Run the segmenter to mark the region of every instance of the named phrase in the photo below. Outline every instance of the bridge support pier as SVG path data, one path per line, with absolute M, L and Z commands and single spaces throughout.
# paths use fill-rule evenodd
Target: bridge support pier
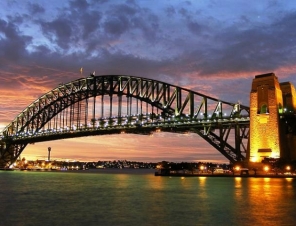
M 9 168 L 17 159 L 21 152 L 20 150 L 23 150 L 26 145 L 12 145 L 11 143 L 2 141 L 0 145 L 0 168 Z
M 0 168 L 8 168 L 11 162 L 11 159 L 13 155 L 12 154 L 10 149 L 9 151 L 9 146 L 7 146 L 5 142 L 2 142 L 0 148 Z

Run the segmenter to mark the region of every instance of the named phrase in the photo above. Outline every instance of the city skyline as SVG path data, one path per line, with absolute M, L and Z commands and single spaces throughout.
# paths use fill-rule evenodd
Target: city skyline
M 239 102 L 248 106 L 252 80 L 255 75 L 274 72 L 281 82 L 289 81 L 296 85 L 295 66 L 295 43 L 296 35 L 293 29 L 296 22 L 296 3 L 292 1 L 217 1 L 82 1 L 23 1 L 0 1 L 0 94 L 1 98 L 0 115 L 0 130 L 7 125 L 25 108 L 40 96 L 63 83 L 87 76 L 94 71 L 96 75 L 123 74 L 154 79 L 193 90 L 215 98 L 235 103 Z M 32 144 L 28 145 L 22 154 L 28 159 L 47 156 L 47 148 L 52 147 L 52 158 L 87 160 L 103 160 L 126 159 L 140 161 L 180 161 L 228 162 L 226 158 L 196 134 L 155 133 L 151 136 L 124 134 L 120 135 L 94 136 Z

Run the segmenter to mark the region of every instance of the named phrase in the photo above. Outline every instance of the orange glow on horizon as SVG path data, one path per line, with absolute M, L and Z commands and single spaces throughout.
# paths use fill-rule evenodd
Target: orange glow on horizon
M 165 133 L 156 133 L 153 137 L 142 135 L 125 134 L 115 135 L 93 136 L 37 143 L 28 145 L 22 153 L 21 156 L 29 160 L 43 159 L 47 159 L 48 151 L 48 147 L 51 147 L 51 159 L 74 159 L 78 161 L 94 161 L 103 160 L 110 161 L 122 159 L 149 162 L 158 162 L 165 161 L 180 162 L 184 161 L 189 162 L 202 162 L 225 163 L 229 162 L 225 159 L 221 158 L 220 153 L 215 150 L 208 150 L 206 141 L 195 140 L 199 136 L 195 134 L 183 135 L 171 133 Z M 180 146 L 180 142 L 187 145 Z M 210 154 L 211 159 L 207 158 Z

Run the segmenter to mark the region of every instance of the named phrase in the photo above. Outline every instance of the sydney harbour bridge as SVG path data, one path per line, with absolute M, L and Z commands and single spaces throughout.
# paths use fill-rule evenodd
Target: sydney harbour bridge
M 0 140 L 0 167 L 7 167 L 14 163 L 28 144 L 53 140 L 87 136 L 128 133 L 148 135 L 155 132 L 184 133 L 196 133 L 216 149 L 231 162 L 241 161 L 245 159 L 246 155 L 249 137 L 250 114 L 249 107 L 236 103 L 231 103 L 208 96 L 195 91 L 152 79 L 121 75 L 114 75 L 96 76 L 92 75 L 85 78 L 81 78 L 68 83 L 62 84 L 41 96 L 22 111 L 2 132 Z

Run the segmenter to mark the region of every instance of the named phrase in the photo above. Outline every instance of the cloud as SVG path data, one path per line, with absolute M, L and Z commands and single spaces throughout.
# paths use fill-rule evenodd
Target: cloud
M 0 32 L 1 36 L 0 43 L 0 56 L 1 60 L 0 65 L 4 64 L 7 61 L 17 61 L 22 58 L 25 58 L 27 54 L 26 53 L 26 46 L 31 42 L 32 38 L 28 36 L 24 35 L 21 35 L 18 29 L 18 25 L 12 22 L 8 22 L 0 19 Z
M 119 17 L 115 18 L 111 18 L 107 20 L 104 24 L 104 31 L 108 34 L 116 36 L 119 36 L 128 30 L 128 26 L 127 19 L 124 17 Z
M 195 74 L 196 77 L 205 76 L 217 76 L 235 73 L 244 76 L 241 72 L 252 74 L 256 71 L 274 71 L 280 66 L 284 65 L 288 66 L 292 64 L 295 53 L 291 47 L 295 35 L 292 31 L 294 26 L 293 20 L 295 16 L 293 12 L 272 20 L 267 24 L 260 24 L 256 26 L 250 26 L 255 22 L 243 14 L 234 24 L 224 25 L 218 18 L 212 17 L 209 24 L 204 22 L 209 18 L 205 12 L 199 14 L 199 9 L 194 11 L 194 5 L 183 4 L 179 9 L 177 5 L 169 5 L 161 9 L 165 15 L 175 15 L 176 9 L 185 17 L 177 22 L 178 17 L 170 17 L 171 21 L 165 21 L 166 16 L 159 16 L 158 11 L 142 6 L 138 3 L 128 4 L 109 4 L 105 2 L 101 8 L 92 7 L 88 1 L 71 1 L 68 6 L 59 9 L 55 18 L 46 19 L 45 17 L 35 20 L 35 25 L 40 25 L 42 34 L 47 41 L 43 43 L 36 43 L 33 36 L 25 35 L 16 28 L 24 22 L 13 23 L 1 20 L 0 28 L 7 38 L 0 41 L 2 55 L 8 60 L 17 60 L 22 56 L 26 56 L 26 61 L 44 65 L 54 65 L 61 66 L 56 62 L 63 62 L 65 68 L 71 68 L 71 62 L 85 62 L 89 65 L 99 62 L 104 62 L 103 71 L 108 71 L 111 64 L 116 64 L 115 72 L 122 70 L 122 60 L 128 57 L 124 71 L 138 73 L 138 65 L 144 66 L 145 74 L 156 77 L 161 74 L 166 74 L 177 78 L 181 75 Z M 170 28 L 178 23 L 184 25 L 174 36 L 170 35 Z M 29 10 L 42 11 L 41 7 L 35 4 L 29 4 Z M 155 51 L 159 53 L 157 59 L 152 59 Z M 27 46 L 33 47 L 33 52 L 27 52 Z M 129 38 L 135 39 L 134 44 Z M 146 73 L 149 66 L 150 73 Z
M 45 9 L 41 6 L 39 4 L 33 3 L 28 3 L 28 8 L 31 15 L 40 14 L 45 12 Z
M 59 44 L 58 45 L 58 46 L 64 49 L 68 49 L 71 42 L 72 32 L 73 34 L 73 29 L 71 25 L 72 22 L 66 19 L 62 18 L 59 18 L 55 20 L 54 21 L 41 23 L 42 29 L 44 33 L 44 34 L 51 42 Z
M 284 17 L 271 22 L 272 23 L 245 29 L 237 27 L 228 27 L 215 35 L 215 41 L 225 45 L 221 45 L 212 49 L 208 49 L 207 56 L 203 55 L 207 62 L 211 62 L 211 64 L 207 64 L 202 67 L 198 66 L 198 67 L 202 68 L 201 73 L 203 75 L 215 74 L 222 71 L 225 72 L 252 72 L 256 70 L 267 71 L 273 71 L 284 65 L 290 65 L 294 64 L 295 52 L 291 47 L 294 46 L 293 41 L 296 35 L 291 32 L 296 23 L 291 22 L 296 15 L 292 13 Z

